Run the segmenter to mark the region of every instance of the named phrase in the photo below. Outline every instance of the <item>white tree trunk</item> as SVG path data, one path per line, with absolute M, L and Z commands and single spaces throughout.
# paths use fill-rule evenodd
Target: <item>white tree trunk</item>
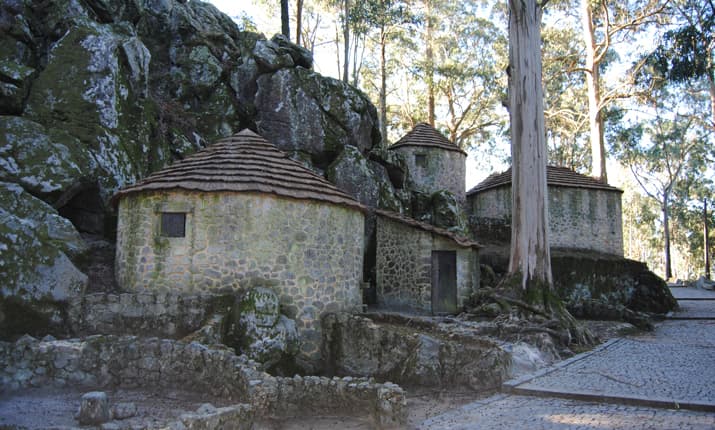
M 548 209 L 546 171 L 546 150 L 543 102 L 540 24 L 541 20 L 541 8 L 537 0 L 509 0 L 510 11 L 509 24 L 510 63 L 509 104 L 511 127 L 512 165 L 512 216 L 510 273 L 522 273 L 522 285 L 525 289 L 534 282 L 552 285 L 552 280 L 548 234 Z

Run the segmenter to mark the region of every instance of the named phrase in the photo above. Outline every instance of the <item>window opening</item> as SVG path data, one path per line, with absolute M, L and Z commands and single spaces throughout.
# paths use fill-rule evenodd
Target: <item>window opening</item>
M 168 237 L 185 237 L 185 233 L 186 213 L 161 212 L 161 236 Z
M 419 167 L 426 167 L 427 163 L 427 159 L 426 154 L 415 154 L 415 165 Z

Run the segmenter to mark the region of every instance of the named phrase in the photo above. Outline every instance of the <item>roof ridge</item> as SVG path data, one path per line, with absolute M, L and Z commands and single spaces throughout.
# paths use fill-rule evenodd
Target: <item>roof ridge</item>
M 392 149 L 405 146 L 434 147 L 462 153 L 466 156 L 468 154 L 456 144 L 450 140 L 434 127 L 424 122 L 420 122 L 414 126 L 412 130 L 407 133 L 396 142 L 387 148 Z
M 246 129 L 233 135 L 222 138 L 202 149 L 166 167 L 151 174 L 134 184 L 121 189 L 112 199 L 115 203 L 123 196 L 137 192 L 179 189 L 209 192 L 214 191 L 254 192 L 264 192 L 294 198 L 302 198 L 327 202 L 359 209 L 364 211 L 365 207 L 352 197 L 321 176 L 300 163 L 289 158 L 287 154 L 254 132 Z
M 547 186 L 598 189 L 608 191 L 624 192 L 622 190 L 603 182 L 596 178 L 579 173 L 565 166 L 559 166 L 547 165 Z M 481 182 L 467 191 L 467 196 L 483 191 L 511 184 L 511 166 L 503 172 L 496 172 L 491 174 Z

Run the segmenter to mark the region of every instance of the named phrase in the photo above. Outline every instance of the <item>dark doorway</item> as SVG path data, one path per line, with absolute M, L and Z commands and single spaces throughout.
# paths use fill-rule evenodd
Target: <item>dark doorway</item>
M 86 184 L 78 188 L 75 194 L 65 201 L 54 203 L 60 215 L 70 220 L 75 227 L 79 232 L 100 235 L 104 235 L 107 233 L 105 227 L 105 209 L 98 185 Z
M 456 251 L 432 251 L 431 257 L 432 273 L 432 314 L 453 314 L 457 312 L 457 293 L 456 270 Z

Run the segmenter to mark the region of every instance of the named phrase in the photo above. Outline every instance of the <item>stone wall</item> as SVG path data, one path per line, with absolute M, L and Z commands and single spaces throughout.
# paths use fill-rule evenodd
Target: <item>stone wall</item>
M 586 249 L 616 255 L 623 256 L 621 192 L 593 189 L 549 186 L 549 214 L 550 242 L 552 247 L 561 248 Z M 475 237 L 481 239 L 509 240 L 511 217 L 511 187 L 505 186 L 491 189 L 470 195 L 468 201 L 470 212 L 470 226 Z
M 26 336 L 14 343 L 0 342 L 0 394 L 32 387 L 85 387 L 89 389 L 116 388 L 181 389 L 218 396 L 227 401 L 249 403 L 258 415 L 271 416 L 284 416 L 299 412 L 303 414 L 321 413 L 372 416 L 378 428 L 403 425 L 406 417 L 406 402 L 402 388 L 390 383 L 381 384 L 365 378 L 275 377 L 257 370 L 252 362 L 225 349 L 215 349 L 195 342 L 189 343 L 163 339 L 126 336 L 93 336 L 83 339 L 57 340 L 39 340 Z
M 403 154 L 408 167 L 411 183 L 411 187 L 418 191 L 426 192 L 430 194 L 440 190 L 449 190 L 453 195 L 462 206 L 466 199 L 465 191 L 466 183 L 466 155 L 460 152 L 433 147 L 421 146 L 400 146 L 392 150 Z M 418 154 L 425 156 L 425 166 L 418 166 L 415 159 Z
M 71 300 L 67 309 L 68 322 L 74 335 L 89 335 L 93 334 L 116 335 L 129 334 L 177 339 L 199 330 L 214 313 L 226 313 L 233 304 L 233 296 L 203 295 L 185 295 L 174 293 L 156 293 L 148 292 L 115 294 L 101 293 L 88 294 Z
M 479 283 L 479 265 L 477 251 L 468 247 L 464 247 L 445 237 L 413 227 L 378 215 L 376 233 L 376 283 L 378 304 L 392 307 L 418 309 L 424 311 L 431 312 L 432 308 L 432 267 L 431 255 L 433 250 L 456 250 L 457 262 L 457 305 L 460 309 Z
M 279 296 L 283 313 L 296 321 L 302 344 L 299 357 L 308 368 L 319 359 L 320 326 L 319 319 L 322 313 L 357 309 L 361 303 L 360 286 L 362 279 L 364 215 L 357 210 L 319 202 L 281 198 L 266 194 L 177 192 L 134 194 L 123 197 L 119 205 L 116 269 L 119 286 L 127 290 L 163 292 L 180 291 L 186 294 L 230 292 L 257 286 L 273 288 Z M 185 237 L 161 237 L 159 229 L 161 212 L 186 212 Z

